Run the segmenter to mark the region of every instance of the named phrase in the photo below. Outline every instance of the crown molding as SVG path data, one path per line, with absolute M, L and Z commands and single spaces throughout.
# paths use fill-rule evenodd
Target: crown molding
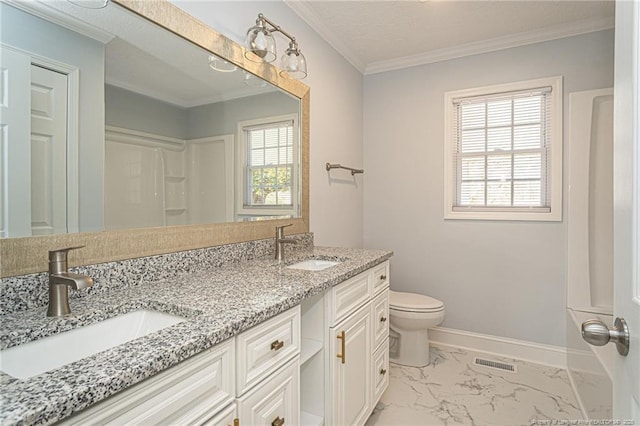
M 46 2 L 40 1 L 8 0 L 0 0 L 0 2 L 5 3 L 22 11 L 33 15 L 100 42 L 106 44 L 113 39 L 115 35 L 103 30 L 97 28 L 78 19 L 73 17 L 66 13 L 53 7 Z
M 579 21 L 567 24 L 557 25 L 496 38 L 431 51 L 420 54 L 397 58 L 392 60 L 375 62 L 368 64 L 363 75 L 367 75 L 418 66 L 458 58 L 532 44 L 584 34 L 614 28 L 615 24 L 613 17 L 602 18 Z
M 326 26 L 311 7 L 307 3 L 297 0 L 283 0 L 283 2 L 314 30 L 330 45 L 361 73 L 365 74 L 366 65 L 346 44 L 329 29 Z
M 310 5 L 303 1 L 297 0 L 282 0 L 291 9 L 350 63 L 364 75 L 368 75 L 432 63 L 479 54 L 548 41 L 614 28 L 614 17 L 598 18 L 551 26 L 530 31 L 439 49 L 419 54 L 365 64 L 363 60 L 330 30 L 326 26 Z

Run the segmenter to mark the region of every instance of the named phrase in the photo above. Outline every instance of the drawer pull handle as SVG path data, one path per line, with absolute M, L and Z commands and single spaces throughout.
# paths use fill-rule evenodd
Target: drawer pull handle
M 380 370 L 380 375 L 385 375 L 387 372 L 387 370 L 383 368 L 381 369 Z
M 387 317 L 381 317 L 380 319 L 380 323 L 381 322 L 383 323 L 387 321 Z
M 341 363 L 345 365 L 346 360 L 346 356 L 345 349 L 346 344 L 345 331 L 343 331 L 337 336 L 336 337 L 341 340 L 341 354 L 337 354 L 337 358 L 341 358 Z
M 285 419 L 278 416 L 271 424 L 273 426 L 281 426 L 285 424 Z
M 277 340 L 271 343 L 271 350 L 275 350 L 276 351 L 280 349 L 284 346 L 284 341 L 279 341 Z
M 380 276 L 380 280 L 383 281 L 387 279 L 387 275 L 385 274 L 381 275 Z

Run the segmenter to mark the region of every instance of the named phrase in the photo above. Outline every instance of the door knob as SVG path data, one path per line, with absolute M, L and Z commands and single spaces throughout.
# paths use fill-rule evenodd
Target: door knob
M 628 328 L 625 319 L 616 317 L 613 328 L 609 328 L 606 324 L 598 320 L 589 320 L 584 322 L 581 327 L 583 339 L 590 344 L 597 346 L 603 346 L 610 342 L 615 343 L 619 354 L 625 356 L 628 354 L 630 341 Z

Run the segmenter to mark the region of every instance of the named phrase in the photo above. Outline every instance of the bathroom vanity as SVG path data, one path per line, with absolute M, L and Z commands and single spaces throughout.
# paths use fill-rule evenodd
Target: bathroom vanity
M 136 310 L 149 309 L 183 317 L 184 321 L 137 339 L 36 376 L 20 380 L 1 373 L 2 424 L 42 424 L 60 421 L 64 424 L 145 423 L 209 424 L 213 425 L 298 424 L 354 425 L 364 423 L 388 384 L 388 297 L 390 252 L 373 250 L 320 248 L 299 249 L 284 263 L 262 258 L 239 262 L 120 289 L 104 291 L 71 301 L 73 316 L 60 319 L 46 319 L 45 308 L 13 313 L 3 317 L 3 347 L 80 327 Z M 293 269 L 286 266 L 308 259 L 338 262 L 320 271 Z

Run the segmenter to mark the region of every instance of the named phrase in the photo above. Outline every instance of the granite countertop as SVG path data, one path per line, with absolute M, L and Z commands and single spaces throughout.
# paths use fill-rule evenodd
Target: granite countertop
M 151 309 L 186 317 L 185 321 L 73 363 L 25 380 L 19 380 L 0 372 L 0 423 L 4 425 L 17 424 L 48 424 L 53 423 L 123 390 L 282 312 L 317 294 L 390 258 L 392 252 L 376 250 L 316 247 L 292 252 L 284 264 L 265 258 L 236 263 L 195 273 L 178 275 L 172 278 L 70 300 L 72 314 L 64 318 L 46 318 L 46 307 L 1 316 L 0 348 L 6 348 L 140 309 Z M 343 261 L 338 265 L 316 272 L 285 268 L 285 266 L 309 258 Z

